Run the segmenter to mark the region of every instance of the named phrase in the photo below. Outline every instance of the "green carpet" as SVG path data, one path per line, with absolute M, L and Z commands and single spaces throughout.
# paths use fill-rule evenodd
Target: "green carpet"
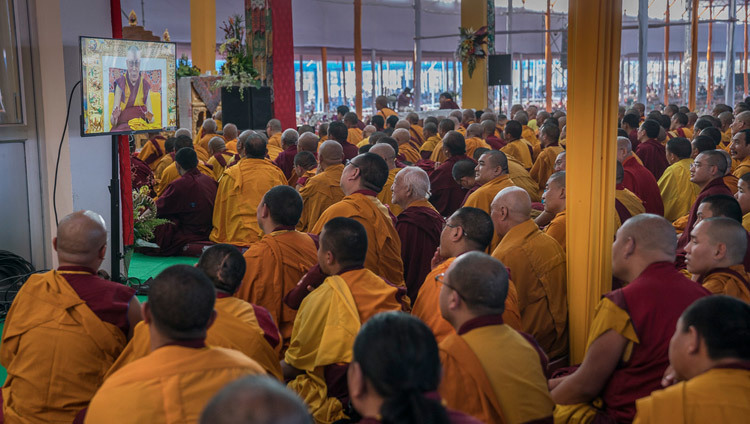
M 170 266 L 180 264 L 195 265 L 199 258 L 191 257 L 157 257 L 149 256 L 137 253 L 133 253 L 128 274 L 128 278 L 137 278 L 140 282 L 144 282 L 149 278 L 157 276 L 161 271 Z

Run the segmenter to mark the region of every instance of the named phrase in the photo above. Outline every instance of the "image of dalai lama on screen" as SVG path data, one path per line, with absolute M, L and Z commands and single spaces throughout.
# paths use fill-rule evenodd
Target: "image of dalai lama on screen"
M 130 46 L 127 51 L 126 60 L 127 70 L 125 74 L 120 77 L 115 81 L 114 100 L 114 105 L 111 116 L 112 132 L 116 132 L 127 131 L 131 129 L 128 121 L 139 118 L 144 120 L 149 123 L 153 121 L 153 114 L 151 110 L 151 103 L 149 98 L 150 90 L 150 85 L 140 70 L 141 58 L 141 52 L 136 46 Z

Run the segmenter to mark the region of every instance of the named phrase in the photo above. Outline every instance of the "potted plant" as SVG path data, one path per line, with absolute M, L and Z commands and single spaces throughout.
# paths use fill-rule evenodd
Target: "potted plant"
M 183 54 L 177 62 L 177 71 L 176 69 L 177 78 L 199 76 L 201 72 L 199 68 L 194 65 L 190 65 L 188 62 L 188 58 L 186 54 Z

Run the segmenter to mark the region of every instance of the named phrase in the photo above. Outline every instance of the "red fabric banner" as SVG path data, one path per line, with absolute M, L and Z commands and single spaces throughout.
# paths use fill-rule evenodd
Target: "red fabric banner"
M 292 0 L 274 0 L 270 2 L 272 18 L 273 44 L 272 56 L 273 68 L 274 118 L 281 120 L 282 128 L 296 128 L 296 99 L 294 75 L 294 59 L 292 21 Z

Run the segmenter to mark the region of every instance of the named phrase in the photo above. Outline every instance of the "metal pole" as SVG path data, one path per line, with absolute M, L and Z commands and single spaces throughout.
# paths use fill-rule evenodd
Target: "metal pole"
M 669 53 L 670 31 L 670 27 L 665 25 L 664 32 L 664 37 L 665 41 L 664 48 L 664 59 L 663 88 L 664 102 L 665 106 L 669 104 Z M 669 23 L 670 17 L 670 5 L 668 0 L 666 6 L 665 23 Z
M 551 39 L 551 33 L 546 31 L 545 36 L 545 104 L 547 112 L 552 112 L 552 62 Z M 545 29 L 549 30 L 551 27 L 551 0 L 547 0 L 547 10 L 545 16 Z
M 727 23 L 727 37 L 726 52 L 725 56 L 726 60 L 725 67 L 725 104 L 732 106 L 734 105 L 735 81 L 735 50 L 734 46 L 735 42 L 735 24 L 734 20 L 736 19 L 736 0 L 729 0 L 729 9 L 728 13 L 730 22 Z
M 706 89 L 707 93 L 706 102 L 706 108 L 709 108 L 713 100 L 713 88 L 714 84 L 713 71 L 713 56 L 712 49 L 713 27 L 713 23 L 709 21 L 713 18 L 713 0 L 709 0 L 709 15 L 708 34 L 706 58 L 707 60 L 707 74 Z
M 120 235 L 120 190 L 118 153 L 119 147 L 119 135 L 112 135 L 111 152 L 111 166 L 110 197 L 111 195 L 110 204 L 111 209 L 110 220 L 110 232 L 111 270 L 111 281 L 120 282 L 120 267 L 121 251 L 120 244 L 121 240 Z
M 506 40 L 506 53 L 510 55 L 511 69 L 511 73 L 513 66 L 513 60 L 512 37 L 512 26 L 513 4 L 513 0 L 508 0 L 508 6 L 506 20 L 506 29 L 507 33 Z M 510 82 L 508 89 L 509 91 L 508 100 L 508 105 L 507 107 L 509 111 L 513 103 L 513 79 L 511 75 Z
M 355 109 L 358 117 L 362 118 L 362 89 L 363 85 L 362 70 L 362 54 L 361 31 L 362 0 L 354 0 L 354 61 L 355 83 Z
M 639 59 L 638 90 L 637 98 L 640 103 L 647 104 L 647 87 L 648 43 L 648 6 L 649 0 L 639 0 L 638 19 L 639 41 L 638 45 Z
M 347 106 L 348 106 L 348 102 L 346 94 L 346 65 L 345 56 L 341 56 L 341 76 L 342 76 L 340 80 L 341 84 L 341 92 L 343 96 L 343 104 Z
M 303 59 L 303 55 L 299 55 L 299 62 L 300 70 L 299 81 L 300 89 L 297 95 L 297 103 L 300 108 L 300 116 L 304 116 L 304 105 L 305 101 L 304 96 L 304 89 L 303 84 L 304 80 L 303 75 L 303 68 L 304 64 Z
M 371 80 L 372 86 L 372 94 L 371 98 L 372 114 L 374 115 L 377 111 L 375 104 L 376 92 L 376 53 L 373 48 L 371 51 L 371 70 L 372 76 Z
M 415 20 L 415 31 L 414 52 L 414 86 L 413 105 L 415 110 L 417 111 L 421 110 L 421 84 L 422 56 L 421 33 L 421 0 L 414 0 Z
M 696 84 L 698 61 L 698 4 L 698 0 L 691 0 L 691 7 L 690 46 L 690 60 L 689 79 L 688 83 L 689 87 L 688 96 L 688 106 L 691 111 L 695 111 L 696 105 Z

